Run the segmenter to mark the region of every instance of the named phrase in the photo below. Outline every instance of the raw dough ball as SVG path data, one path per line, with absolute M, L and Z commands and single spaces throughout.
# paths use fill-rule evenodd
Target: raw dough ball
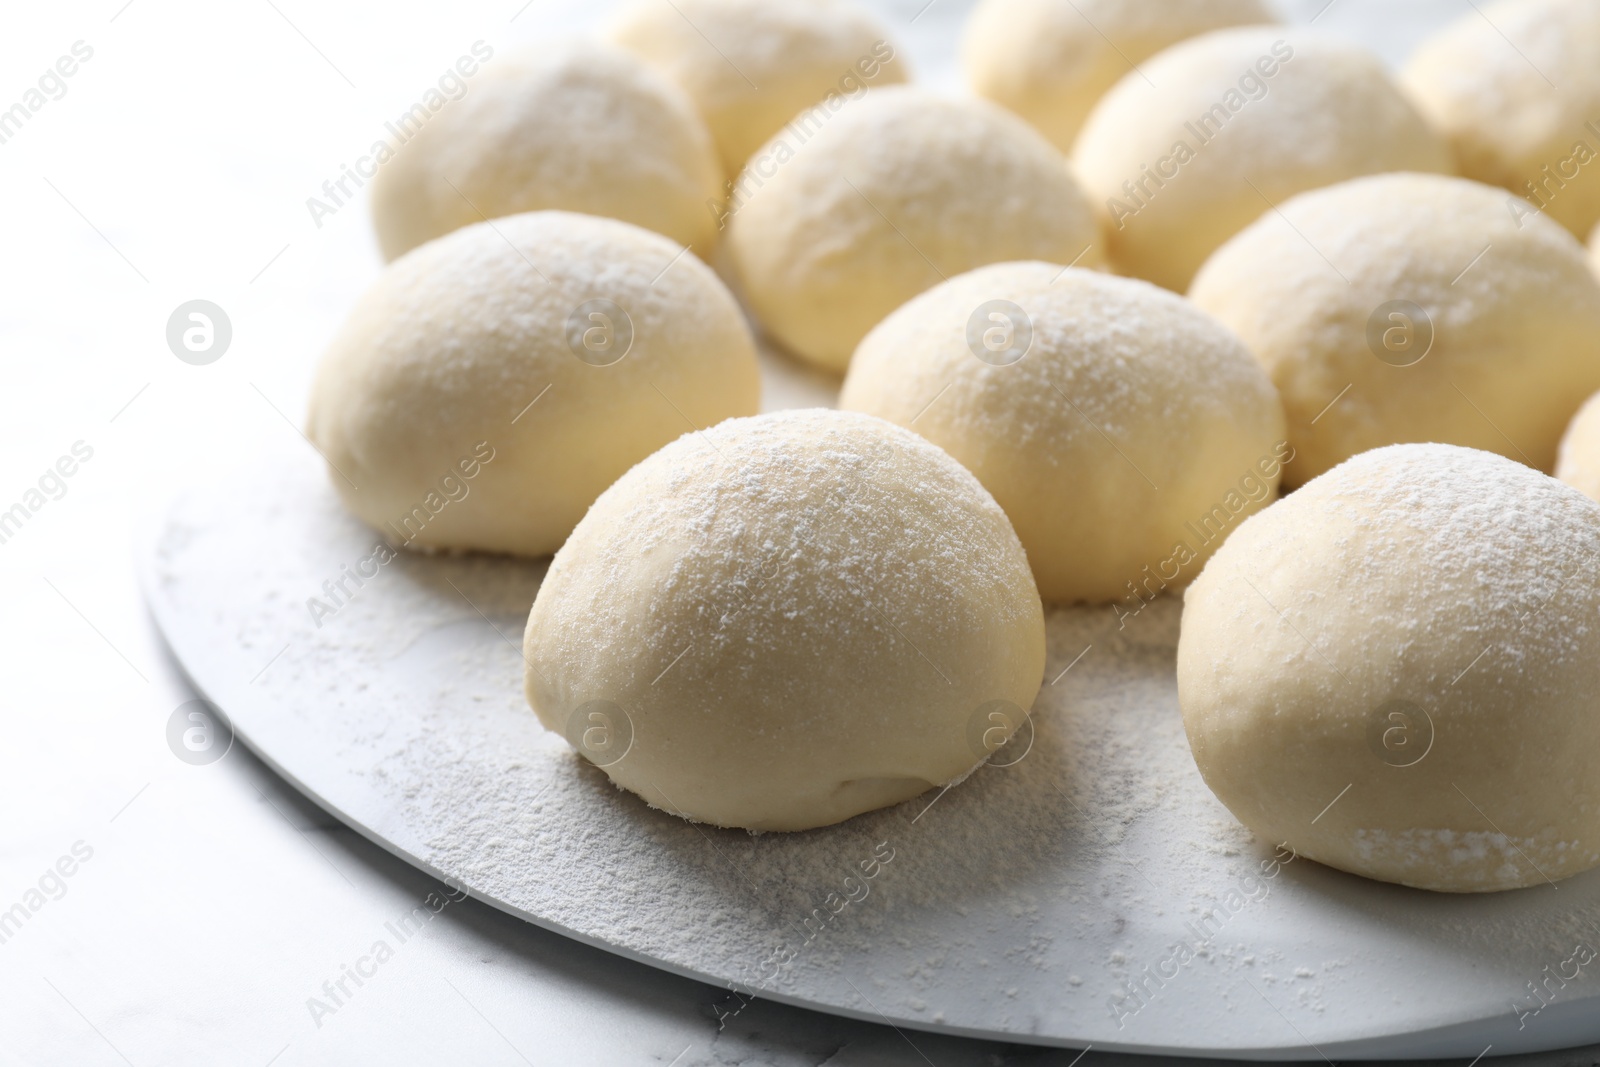
M 1021 115 L 1063 151 L 1067 151 L 1095 102 L 1135 65 L 1164 49 L 1197 34 L 1227 27 L 1276 21 L 1263 0 L 1169 0 L 1160 4 L 1144 0 L 981 0 L 968 20 L 962 44 L 963 65 L 972 91 Z
M 734 193 L 726 243 L 739 281 L 759 320 L 778 342 L 805 359 L 841 373 L 862 336 L 892 310 L 939 281 L 987 263 L 1031 258 L 1093 267 L 1103 262 L 1101 238 L 1092 210 L 1059 153 L 1018 118 L 986 102 L 946 100 L 911 87 L 889 87 L 846 102 L 803 141 L 788 129 L 756 155 L 771 165 L 747 168 Z
M 1544 217 L 1516 220 L 1505 210 L 1505 192 L 1465 180 L 1432 175 L 1394 174 L 1360 179 L 1295 197 L 1229 241 L 1204 265 L 1189 297 L 1238 333 L 1267 368 L 1283 398 L 1297 460 L 1285 470 L 1285 484 L 1297 485 L 1365 449 L 1405 441 L 1438 441 L 1486 449 L 1551 471 L 1559 437 L 1581 400 L 1600 387 L 1600 287 L 1572 236 Z
M 908 69 L 881 24 L 848 0 L 807 0 L 803 3 L 775 3 L 770 0 L 641 0 L 626 10 L 613 27 L 611 38 L 666 74 L 686 91 L 708 123 L 727 175 L 736 175 L 753 153 L 796 116 L 832 95 L 856 95 L 867 87 L 906 82 Z
M 1600 392 L 1588 398 L 1568 426 L 1560 444 L 1555 476 L 1593 499 L 1600 501 Z
M 555 551 L 599 494 L 635 463 L 685 432 L 759 409 L 759 379 L 753 339 L 731 294 L 707 267 L 665 238 L 623 222 L 563 212 L 539 212 L 466 227 L 397 259 L 357 304 L 320 364 L 312 395 L 307 434 L 331 464 L 330 476 L 348 507 L 395 542 L 426 549 L 471 549 L 537 556 Z
M 1077 172 L 1104 219 L 1112 264 L 1119 270 L 1181 292 L 1208 255 L 1233 234 L 1291 195 L 1358 176 L 1396 170 L 1447 172 L 1452 169 L 1449 150 L 1394 85 L 1380 60 L 1359 46 L 1309 31 L 1259 27 L 1215 31 L 1162 51 L 1121 80 L 1094 108 L 1071 153 Z
M 1317 861 L 1372 878 L 1442 891 L 1488 891 L 1543 884 L 1600 864 L 1600 628 L 1592 624 L 1600 605 L 1600 508 L 1572 489 L 1515 461 L 1450 445 L 1399 445 L 1361 454 L 1248 520 L 1228 539 L 1186 594 L 1177 659 L 1179 700 L 1196 764 L 1215 795 L 1267 845 L 1283 844 Z
M 912 797 L 964 775 L 988 754 L 979 742 L 993 706 L 1012 710 L 1010 727 L 1018 725 L 1040 686 L 1045 654 L 1042 610 L 1022 548 L 1000 508 L 968 471 L 916 434 L 864 415 L 812 409 L 731 421 L 673 443 L 637 466 L 601 496 L 557 555 L 532 607 L 525 638 L 527 697 L 545 726 L 568 737 L 616 782 L 658 807 L 697 821 L 760 830 L 797 830 L 829 824 Z
M 1186 585 L 1236 522 L 1275 496 L 1281 464 L 1288 456 L 1281 405 L 1269 379 L 1236 336 L 1174 294 L 1140 281 L 1036 262 L 990 265 L 949 280 L 906 303 L 871 332 L 854 355 L 840 404 L 909 426 L 939 445 L 973 472 L 1007 512 L 1026 551 L 1042 596 L 1051 601 L 1122 601 L 1133 611 L 1168 586 Z
M 1422 111 L 1452 144 L 1459 169 L 1464 176 L 1513 190 L 1529 212 L 1539 207 L 1581 239 L 1600 218 L 1600 81 L 1600 9 L 1590 0 L 1509 0 L 1468 13 L 1416 51 L 1400 78 Z
M 587 43 L 496 57 L 468 82 L 467 92 L 431 117 L 378 171 L 371 190 L 374 223 L 384 256 L 389 260 L 424 242 L 484 219 L 543 209 L 559 209 L 622 219 L 666 235 L 705 258 L 717 238 L 717 214 L 706 206 L 722 202 L 722 181 L 708 131 L 682 91 L 625 51 L 610 45 Z

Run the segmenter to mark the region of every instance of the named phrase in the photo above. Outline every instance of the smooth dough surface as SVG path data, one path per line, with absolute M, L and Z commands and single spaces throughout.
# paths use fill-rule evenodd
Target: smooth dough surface
M 1600 51 L 1600 7 L 1587 0 L 1504 0 L 1467 13 L 1416 50 L 1400 78 L 1429 120 L 1449 139 L 1462 175 L 1505 188 L 1526 199 L 1528 210 L 1540 209 L 1582 239 L 1600 218 Z
M 466 93 L 433 114 L 378 172 L 371 185 L 373 220 L 383 254 L 391 260 L 419 244 L 480 220 L 536 210 L 556 209 L 621 219 L 663 234 L 707 258 L 717 238 L 716 215 L 706 205 L 723 197 L 722 181 L 710 135 L 685 93 L 623 49 L 599 42 L 583 42 L 497 55 L 469 80 Z
M 1355 874 L 1434 890 L 1476 892 L 1542 885 L 1600 865 L 1600 781 L 1593 769 L 1600 742 L 1600 579 L 1600 507 L 1560 482 L 1500 456 L 1447 445 L 1397 445 L 1361 454 L 1250 519 L 1224 544 L 1186 594 L 1177 662 L 1179 699 L 1195 760 L 1210 789 L 1261 840 Z
M 981 0 L 968 19 L 962 41 L 962 61 L 969 87 L 977 94 L 1020 114 L 1064 152 L 1070 151 L 1075 136 L 1098 99 L 1135 66 L 1160 51 L 1190 37 L 1216 29 L 1277 21 L 1266 4 L 1257 0 Z
M 1116 270 L 1182 292 L 1205 258 L 1230 236 L 1296 193 L 1363 175 L 1391 171 L 1449 172 L 1453 169 L 1449 149 L 1394 84 L 1380 59 L 1357 45 L 1312 31 L 1277 27 L 1248 27 L 1210 32 L 1164 50 L 1121 79 L 1094 107 L 1071 152 L 1076 170 L 1105 224 L 1111 263 Z
M 965 775 L 988 755 L 980 741 L 997 701 L 1018 725 L 1040 687 L 1045 653 L 1042 609 L 1021 547 L 1003 513 L 969 472 L 924 439 L 884 421 L 853 413 L 811 409 L 733 420 L 673 443 L 634 468 L 602 495 L 554 560 L 530 613 L 525 639 L 527 697 L 543 725 L 566 736 L 616 782 L 654 806 L 698 821 L 757 830 L 796 830 L 825 825 L 904 800 Z
M 1133 612 L 1166 588 L 1186 585 L 1238 521 L 1274 497 L 1287 451 L 1281 405 L 1268 377 L 1237 337 L 1184 299 L 1148 283 L 1044 263 L 992 264 L 952 279 L 907 302 L 870 333 L 855 353 L 840 404 L 909 426 L 950 453 L 976 475 L 1012 519 L 1046 601 L 1121 601 Z
M 735 176 L 754 152 L 804 110 L 822 102 L 829 95 L 854 95 L 867 87 L 907 82 L 907 64 L 882 24 L 848 0 L 807 0 L 803 3 L 775 3 L 770 0 L 640 0 L 625 10 L 611 28 L 611 38 L 663 72 L 687 92 L 708 124 L 727 175 Z
M 1033 259 L 1098 267 L 1103 261 L 1102 241 L 1094 214 L 1062 156 L 1023 121 L 988 102 L 947 100 L 915 88 L 899 86 L 869 91 L 825 117 L 803 142 L 788 129 L 755 156 L 771 168 L 748 167 L 736 186 L 726 239 L 737 280 L 760 322 L 783 347 L 811 362 L 841 373 L 860 339 L 892 310 L 941 280 L 991 262 Z
M 1600 501 L 1600 393 L 1596 393 L 1583 404 L 1568 426 L 1559 447 L 1555 476 L 1596 501 Z
M 333 483 L 349 508 L 396 543 L 423 549 L 479 550 L 537 556 L 556 550 L 596 497 L 632 465 L 690 429 L 758 411 L 760 385 L 753 338 L 732 296 L 709 268 L 664 237 L 615 220 L 562 212 L 535 212 L 470 226 L 422 246 L 391 264 L 355 307 L 323 357 L 313 387 L 307 435 L 328 460 Z
M 1550 472 L 1561 434 L 1579 403 L 1600 387 L 1600 287 L 1572 235 L 1547 218 L 1514 219 L 1505 207 L 1505 191 L 1462 179 L 1431 175 L 1393 174 L 1360 179 L 1294 197 L 1228 242 L 1205 265 L 1190 290 L 1190 299 L 1237 332 L 1265 366 L 1282 394 L 1297 460 L 1284 471 L 1286 484 L 1297 485 L 1361 451 L 1393 443 L 1438 441 L 1494 451 Z

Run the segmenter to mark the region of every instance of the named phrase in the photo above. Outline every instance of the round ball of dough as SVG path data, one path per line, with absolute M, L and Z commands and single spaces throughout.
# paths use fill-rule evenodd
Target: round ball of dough
M 952 279 L 911 300 L 869 333 L 853 358 L 840 404 L 910 427 L 946 450 L 976 475 L 1008 514 L 1025 548 L 1042 596 L 1049 601 L 1122 601 L 1132 611 L 1168 586 L 1183 587 L 1237 522 L 1274 497 L 1287 450 L 1280 402 L 1267 376 L 1236 336 L 1180 297 L 1141 281 L 1033 262 L 990 265 Z
M 1210 32 L 1163 51 L 1123 78 L 1095 107 L 1072 149 L 1076 171 L 1105 222 L 1111 262 L 1116 269 L 1181 292 L 1208 255 L 1233 234 L 1290 196 L 1357 176 L 1390 171 L 1450 172 L 1449 149 L 1393 84 L 1380 59 L 1358 46 L 1308 31 L 1255 27 Z
M 1059 153 L 1018 118 L 986 102 L 946 100 L 910 87 L 889 87 L 842 103 L 837 112 L 822 116 L 804 141 L 793 128 L 785 131 L 757 153 L 735 187 L 726 241 L 738 282 L 761 323 L 780 344 L 810 362 L 842 373 L 861 338 L 892 310 L 939 281 L 987 263 L 1029 259 L 1093 266 L 1103 263 L 1101 236 L 1092 210 Z
M 1600 8 L 1587 0 L 1508 0 L 1469 13 L 1417 49 L 1400 78 L 1424 114 L 1450 143 L 1463 176 L 1509 189 L 1526 200 L 1526 211 L 1540 209 L 1582 239 L 1600 217 L 1600 64 Z
M 767 0 L 639 0 L 621 14 L 611 31 L 612 39 L 661 71 L 685 90 L 707 122 L 727 175 L 736 175 L 751 155 L 791 120 L 829 96 L 854 95 L 872 86 L 907 82 L 907 67 L 881 23 L 848 0 L 809 0 L 794 5 Z
M 332 481 L 349 508 L 394 541 L 411 547 L 545 555 L 558 548 L 595 498 L 635 463 L 687 431 L 758 410 L 760 385 L 753 338 L 732 296 L 710 269 L 665 238 L 622 222 L 563 212 L 538 212 L 466 227 L 394 261 L 355 307 L 321 361 L 313 388 L 307 435 L 329 462 Z
M 1568 426 L 1559 447 L 1555 476 L 1596 501 L 1600 501 L 1600 393 L 1596 393 L 1583 404 Z
M 1361 454 L 1248 520 L 1229 538 L 1186 593 L 1177 658 L 1178 695 L 1195 761 L 1212 792 L 1261 840 L 1353 873 L 1428 889 L 1471 893 L 1536 885 L 1592 868 L 1600 859 L 1600 631 L 1591 623 L 1600 607 L 1600 508 L 1572 489 L 1525 466 L 1481 451 L 1446 445 L 1398 445 Z
M 407 137 L 389 161 L 380 164 L 372 184 L 373 218 L 382 253 L 391 260 L 421 243 L 484 219 L 543 209 L 558 209 L 621 219 L 665 235 L 705 257 L 716 241 L 723 185 L 709 133 L 682 91 L 630 54 L 609 44 L 589 43 L 497 56 L 466 82 L 466 92 L 429 117 L 420 106 L 396 121 Z
M 1222 246 L 1196 277 L 1189 298 L 1238 333 L 1268 370 L 1283 399 L 1297 461 L 1284 471 L 1286 484 L 1297 485 L 1361 451 L 1398 442 L 1444 441 L 1497 452 L 1548 472 L 1553 467 L 1558 439 L 1580 401 L 1600 387 L 1600 288 L 1576 240 L 1548 218 L 1515 219 L 1505 208 L 1505 192 L 1466 180 L 1432 175 L 1392 174 L 1356 180 L 1294 197 Z
M 962 62 L 972 91 L 1021 115 L 1064 152 L 1068 150 L 1092 107 L 1132 66 L 1185 39 L 1216 29 L 1276 21 L 1263 0 L 1170 0 L 1157 4 L 1142 0 L 981 0 L 967 22 L 962 44 Z
M 616 782 L 654 806 L 696 821 L 760 830 L 799 830 L 834 823 L 961 778 L 986 756 L 973 734 L 995 705 L 1014 710 L 1013 729 L 1040 687 L 1045 651 L 1042 610 L 1023 551 L 1004 514 L 975 478 L 950 457 L 913 433 L 864 415 L 814 409 L 730 421 L 666 447 L 630 471 L 600 497 L 553 562 L 530 613 L 525 640 L 527 698 L 545 726 L 566 736 Z

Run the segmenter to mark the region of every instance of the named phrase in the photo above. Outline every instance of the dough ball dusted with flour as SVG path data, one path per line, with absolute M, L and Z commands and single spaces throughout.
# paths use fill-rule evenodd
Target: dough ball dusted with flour
M 538 212 L 470 226 L 414 250 L 392 264 L 356 306 L 321 361 L 313 389 L 307 434 L 329 462 L 332 482 L 352 511 L 396 542 L 424 549 L 471 549 L 537 556 L 555 551 L 597 496 L 636 462 L 686 431 L 758 410 L 759 382 L 753 339 L 732 296 L 708 267 L 664 237 L 615 220 L 560 212 Z
M 562 734 L 616 782 L 655 806 L 697 821 L 760 830 L 798 830 L 835 823 L 962 777 L 988 755 L 987 737 L 998 721 L 1017 727 L 1040 686 L 1045 654 L 1042 609 L 1022 549 L 1003 512 L 969 472 L 921 437 L 873 417 L 818 409 L 729 421 L 669 445 L 630 471 L 600 497 L 554 560 L 530 613 L 524 645 L 528 699 L 544 726 Z
M 1595 500 L 1600 501 L 1600 392 L 1589 398 L 1578 411 L 1567 428 L 1559 447 L 1555 476 Z
M 1209 253 L 1233 234 L 1291 195 L 1358 176 L 1389 171 L 1449 172 L 1452 168 L 1449 150 L 1397 88 L 1378 57 L 1353 44 L 1305 30 L 1250 26 L 1207 33 L 1161 52 L 1121 79 L 1091 112 L 1072 150 L 1073 163 L 1106 226 L 1111 262 L 1116 269 L 1181 292 Z
M 1126 601 L 1136 607 L 1169 586 L 1184 586 L 1239 519 L 1274 498 L 1286 449 L 1281 405 L 1270 380 L 1236 336 L 1181 298 L 1144 282 L 1038 262 L 990 265 L 949 280 L 911 300 L 874 329 L 855 352 L 840 403 L 913 428 L 970 468 L 1011 517 L 1047 601 Z
M 596 42 L 581 42 L 498 56 L 470 81 L 467 92 L 427 119 L 378 171 L 371 188 L 374 223 L 384 258 L 392 259 L 419 244 L 480 220 L 542 209 L 559 209 L 621 219 L 668 236 L 705 258 L 717 237 L 716 220 L 705 204 L 722 198 L 722 180 L 709 133 L 682 90 L 620 48 Z
M 1030 259 L 1095 266 L 1102 262 L 1101 239 L 1093 213 L 1059 153 L 1019 119 L 985 102 L 945 100 L 911 87 L 889 87 L 852 99 L 805 130 L 788 128 L 758 153 L 735 186 L 726 241 L 739 283 L 759 320 L 779 343 L 808 361 L 842 373 L 862 336 L 892 310 L 944 278 L 993 262 Z
M 1220 28 L 1277 21 L 1262 0 L 1074 0 L 981 0 L 969 18 L 962 43 L 962 61 L 972 91 L 1021 115 L 1063 151 L 1067 151 L 1095 102 L 1136 64 L 1187 38 Z
M 1454 24 L 1419 47 L 1403 71 L 1401 80 L 1430 121 L 1448 138 L 1463 176 L 1510 189 L 1520 200 L 1507 206 L 1522 214 L 1541 210 L 1582 239 L 1600 218 L 1600 14 L 1600 7 L 1587 0 L 1509 0 L 1464 13 Z
M 736 175 L 751 155 L 788 122 L 831 97 L 859 94 L 866 87 L 906 82 L 907 70 L 884 26 L 849 0 L 807 0 L 803 3 L 775 3 L 770 0 L 636 0 L 614 23 L 610 37 L 670 77 L 687 92 L 708 124 L 727 175 Z
M 1267 368 L 1282 395 L 1297 459 L 1284 476 L 1294 486 L 1363 450 L 1406 441 L 1454 443 L 1501 453 L 1549 472 L 1560 436 L 1577 405 L 1600 386 L 1600 287 L 1572 235 L 1544 217 L 1518 220 L 1505 210 L 1505 192 L 1459 178 L 1397 173 L 1360 179 L 1294 197 L 1228 242 L 1207 262 L 1190 289 L 1190 299 L 1238 333 Z
M 1179 699 L 1194 758 L 1210 789 L 1259 839 L 1359 875 L 1435 890 L 1470 892 L 1540 885 L 1600 865 L 1600 628 L 1593 623 L 1600 606 L 1600 506 L 1546 475 L 1490 453 L 1446 445 L 1398 445 L 1362 453 L 1250 519 L 1224 544 L 1186 594 L 1177 662 Z

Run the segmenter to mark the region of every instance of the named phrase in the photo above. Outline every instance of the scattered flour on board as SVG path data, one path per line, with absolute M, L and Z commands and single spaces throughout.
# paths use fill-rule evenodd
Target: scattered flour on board
M 377 536 L 342 513 L 318 471 L 278 467 L 183 499 L 157 548 L 153 594 L 179 616 L 202 619 L 250 669 L 208 687 L 222 707 L 250 708 L 239 726 L 291 772 L 338 767 L 307 783 L 327 801 L 481 897 L 583 937 L 729 984 L 860 1009 L 847 978 L 890 1015 L 964 1027 L 1099 1034 L 1112 1024 L 1106 1002 L 1274 854 L 1235 823 L 1198 778 L 1184 736 L 1172 672 L 1180 603 L 1161 599 L 1122 628 L 1108 608 L 1049 611 L 1046 683 L 1034 708 L 1035 740 L 1027 756 L 1010 768 L 984 767 L 959 786 L 817 831 L 758 835 L 694 825 L 644 806 L 540 727 L 521 699 L 520 629 L 546 564 L 487 558 L 401 555 L 316 628 L 303 601 L 370 549 Z M 1473 1014 L 1473 1003 L 1501 1004 L 1577 940 L 1600 941 L 1600 883 L 1580 877 L 1553 891 L 1456 897 L 1380 885 L 1297 860 L 1269 881 L 1269 892 L 1240 909 L 1120 1039 L 1181 1041 L 1185 1027 L 1274 1041 L 1283 1025 L 1240 981 L 1247 976 L 1314 1040 L 1358 1004 L 1371 1026 Z M 1433 976 L 1402 1003 L 1369 1004 L 1361 989 L 1405 985 L 1423 964 Z M 864 898 L 837 906 L 882 843 L 894 856 L 879 865 Z M 288 649 L 247 691 L 243 680 L 287 645 Z

